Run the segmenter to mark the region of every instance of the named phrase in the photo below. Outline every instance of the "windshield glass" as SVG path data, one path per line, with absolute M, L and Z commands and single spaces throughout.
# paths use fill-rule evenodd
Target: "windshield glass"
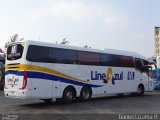
M 23 48 L 22 44 L 14 44 L 10 46 L 7 48 L 7 60 L 16 60 L 21 58 L 22 56 L 23 51 L 24 47 Z

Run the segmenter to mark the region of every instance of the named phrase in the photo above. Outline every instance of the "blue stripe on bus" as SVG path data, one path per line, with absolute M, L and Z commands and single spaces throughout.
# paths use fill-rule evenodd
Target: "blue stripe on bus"
M 7 70 L 9 71 L 5 71 L 5 75 L 11 74 L 19 76 L 23 76 L 24 75 L 24 71 L 12 70 Z
M 82 86 L 98 87 L 102 87 L 104 85 L 97 85 L 85 83 L 77 81 L 72 80 L 58 76 L 45 73 L 33 71 L 27 71 L 27 78 L 30 78 L 43 79 L 55 81 L 58 81 L 72 84 Z M 19 76 L 23 76 L 24 72 L 25 71 L 17 71 L 9 70 L 5 72 L 5 75 L 12 74 Z

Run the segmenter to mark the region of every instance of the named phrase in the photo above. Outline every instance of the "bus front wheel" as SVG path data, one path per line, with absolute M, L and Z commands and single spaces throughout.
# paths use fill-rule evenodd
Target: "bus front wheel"
M 81 89 L 80 96 L 80 100 L 83 101 L 89 101 L 91 97 L 92 93 L 92 92 L 90 87 L 84 87 Z
M 140 84 L 137 89 L 137 93 L 140 97 L 141 96 L 144 94 L 144 86 L 141 84 Z

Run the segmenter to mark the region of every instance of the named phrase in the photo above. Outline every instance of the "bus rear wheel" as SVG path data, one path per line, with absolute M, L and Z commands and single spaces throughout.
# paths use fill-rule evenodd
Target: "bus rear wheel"
M 83 101 L 89 101 L 91 97 L 92 93 L 92 92 L 90 87 L 84 87 L 81 89 L 80 96 L 80 100 Z
M 73 102 L 75 98 L 76 95 L 75 94 L 74 88 L 73 90 L 72 87 L 68 87 L 66 88 L 65 89 L 63 93 L 62 100 L 63 103 L 68 104 Z

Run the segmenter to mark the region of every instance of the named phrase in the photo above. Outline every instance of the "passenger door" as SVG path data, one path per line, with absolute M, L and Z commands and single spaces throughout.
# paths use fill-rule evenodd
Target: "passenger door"
M 138 80 L 138 82 L 136 82 L 138 88 L 138 86 L 141 82 L 144 86 L 146 91 L 147 89 L 148 91 L 148 84 L 149 80 L 148 71 L 146 68 L 146 66 L 144 66 L 143 60 L 138 58 L 135 58 L 135 67 L 137 71 L 138 71 L 136 76 L 136 80 Z
M 138 77 L 139 81 L 138 85 L 139 83 L 143 83 L 144 86 L 146 91 L 150 91 L 153 90 L 153 78 L 151 78 L 150 64 L 147 60 L 141 59 L 136 58 L 135 60 L 135 64 L 136 68 L 140 73 Z

